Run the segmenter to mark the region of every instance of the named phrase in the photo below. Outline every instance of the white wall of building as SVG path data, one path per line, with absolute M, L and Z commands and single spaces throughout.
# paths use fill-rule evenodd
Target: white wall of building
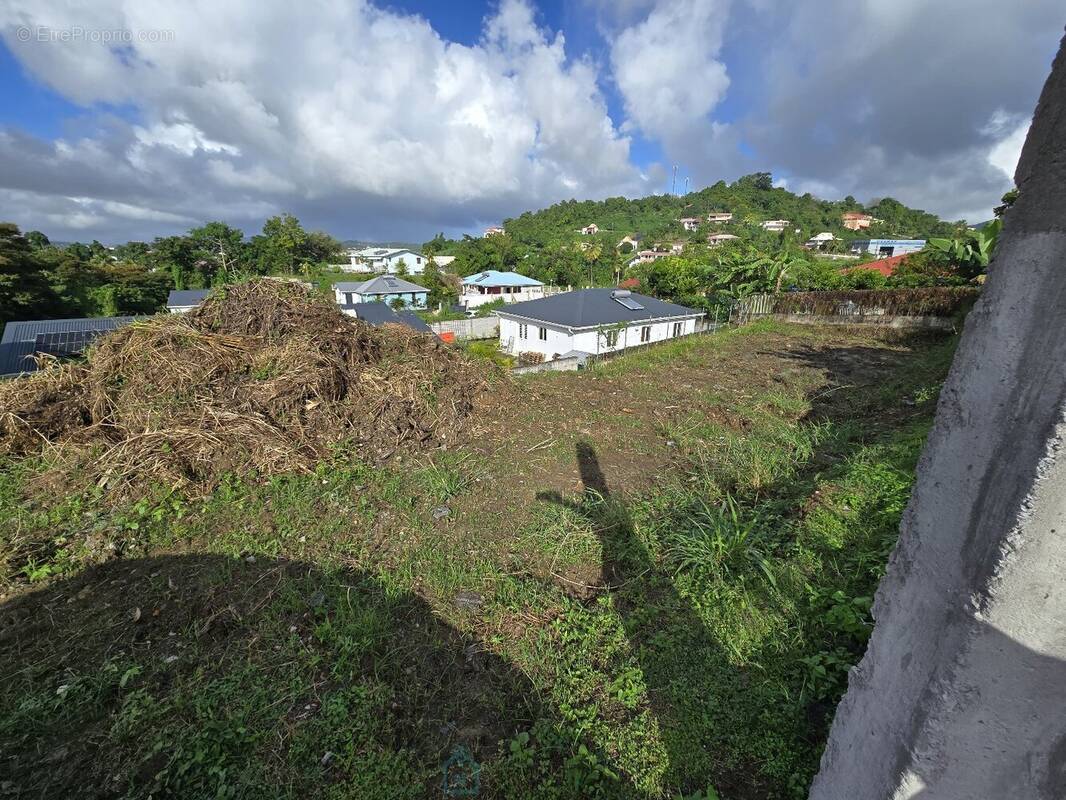
M 476 286 L 464 286 L 460 301 L 465 306 L 470 309 L 502 299 L 506 303 L 514 303 L 543 298 L 545 295 L 543 286 L 516 286 L 499 287 L 499 292 L 494 294 L 487 292 L 482 294 Z
M 695 333 L 696 318 L 675 319 L 631 324 L 617 331 L 617 343 L 613 346 L 608 343 L 607 331 L 614 330 L 615 326 L 605 326 L 600 329 L 586 329 L 572 331 L 564 326 L 532 322 L 524 323 L 517 320 L 500 317 L 500 344 L 502 349 L 511 354 L 534 352 L 542 354 L 548 360 L 572 350 L 598 354 L 661 341 Z M 648 339 L 642 341 L 642 330 L 645 326 L 650 329 Z M 526 326 L 524 338 L 521 329 L 522 325 Z M 541 338 L 542 330 L 546 338 Z M 681 326 L 675 330 L 675 325 Z
M 383 256 L 373 257 L 361 256 L 349 253 L 350 264 L 340 266 L 343 271 L 350 272 L 366 272 L 398 274 L 400 269 L 400 260 L 404 262 L 407 274 L 415 275 L 420 274 L 424 271 L 427 257 L 421 254 L 410 251 L 399 251 Z

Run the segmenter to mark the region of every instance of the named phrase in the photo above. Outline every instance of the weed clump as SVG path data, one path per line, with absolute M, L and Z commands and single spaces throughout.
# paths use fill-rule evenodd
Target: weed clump
M 0 384 L 0 455 L 25 455 L 46 449 L 61 457 L 74 457 L 93 479 L 112 487 L 147 481 L 210 486 L 223 472 L 266 473 L 308 469 L 339 446 L 354 448 L 367 460 L 381 462 L 396 453 L 451 445 L 467 429 L 476 404 L 486 388 L 489 366 L 442 344 L 434 337 L 397 325 L 375 327 L 343 315 L 332 303 L 297 284 L 260 279 L 219 290 L 188 315 L 158 316 L 128 325 L 101 338 L 81 362 L 51 363 L 29 378 Z

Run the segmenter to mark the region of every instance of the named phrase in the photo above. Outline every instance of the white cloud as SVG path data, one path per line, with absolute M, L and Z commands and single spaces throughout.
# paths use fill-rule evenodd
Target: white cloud
M 565 198 L 642 192 L 643 182 L 629 159 L 629 141 L 610 120 L 592 63 L 567 60 L 563 37 L 540 29 L 524 0 L 505 0 L 486 24 L 482 42 L 472 47 L 443 41 L 425 20 L 360 2 L 324 2 L 312 14 L 299 7 L 245 1 L 180 3 L 103 1 L 42 4 L 28 0 L 11 0 L 0 13 L 0 28 L 9 47 L 34 76 L 75 102 L 125 104 L 137 108 L 137 124 L 111 120 L 108 129 L 86 138 L 46 143 L 0 132 L 0 177 L 2 187 L 68 197 L 70 176 L 60 166 L 72 164 L 96 193 L 78 189 L 79 194 L 161 210 L 185 218 L 193 207 L 197 218 L 219 213 L 245 226 L 260 222 L 238 217 L 244 211 L 285 208 L 349 221 L 337 234 L 387 237 L 425 232 L 427 225 L 469 226 Z M 174 31 L 170 41 L 135 41 L 119 50 L 85 42 L 17 42 L 14 25 L 65 27 L 75 24 L 113 29 Z M 29 150 L 38 152 L 38 169 L 7 169 Z
M 1031 121 L 1027 116 L 1016 114 L 1009 114 L 1002 109 L 997 109 L 982 132 L 995 140 L 987 155 L 988 163 L 1000 170 L 1012 181 L 1029 129 Z

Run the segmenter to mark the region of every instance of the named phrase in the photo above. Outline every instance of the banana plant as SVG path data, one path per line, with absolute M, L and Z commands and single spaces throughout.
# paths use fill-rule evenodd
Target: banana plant
M 929 243 L 930 248 L 946 255 L 960 270 L 972 277 L 982 272 L 988 267 L 995 249 L 1002 223 L 1000 219 L 996 219 L 981 229 L 970 232 L 966 238 L 958 239 L 930 238 Z

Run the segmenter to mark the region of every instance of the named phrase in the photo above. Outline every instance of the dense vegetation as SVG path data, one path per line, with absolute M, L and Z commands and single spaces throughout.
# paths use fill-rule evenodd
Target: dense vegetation
M 0 461 L 0 664 L 0 740 L 6 789 L 21 796 L 383 798 L 440 798 L 443 779 L 477 776 L 479 798 L 672 798 L 746 800 L 805 797 L 837 701 L 870 633 L 869 601 L 886 563 L 953 346 L 952 339 L 886 342 L 873 335 L 759 324 L 706 337 L 689 337 L 582 372 L 539 376 L 523 381 L 520 404 L 502 398 L 484 413 L 486 431 L 477 443 L 378 468 L 362 461 L 357 448 L 341 447 L 309 473 L 228 475 L 205 496 L 162 484 L 132 497 L 91 476 L 54 472 L 54 454 Z
M 624 277 L 634 248 L 621 240 L 626 236 L 640 236 L 640 248 L 666 247 L 675 242 L 685 243 L 687 258 L 706 268 L 716 266 L 713 250 L 705 245 L 709 233 L 728 233 L 738 236 L 737 244 L 723 247 L 726 251 L 740 248 L 741 259 L 751 262 L 761 258 L 799 260 L 810 264 L 804 288 L 833 284 L 832 289 L 875 280 L 865 276 L 850 278 L 840 275 L 840 268 L 848 264 L 822 262 L 800 246 L 816 233 L 829 232 L 837 237 L 828 252 L 844 252 L 847 241 L 860 238 L 920 238 L 960 236 L 966 223 L 947 223 L 928 213 L 908 208 L 888 197 L 864 207 L 850 196 L 840 201 L 824 201 L 807 194 L 800 196 L 774 185 L 770 173 L 757 173 L 728 184 L 722 182 L 685 196 L 661 195 L 629 200 L 621 197 L 598 201 L 567 201 L 504 221 L 505 235 L 448 240 L 441 234 L 422 246 L 426 252 L 456 255 L 455 267 L 462 276 L 486 269 L 512 269 L 549 283 L 560 285 L 607 285 Z M 879 220 L 861 234 L 844 228 L 841 215 L 848 211 L 865 211 Z M 731 211 L 734 220 L 721 224 L 704 222 L 694 231 L 686 231 L 679 221 L 684 217 L 705 218 L 712 211 Z M 789 227 L 780 233 L 763 230 L 758 223 L 770 219 L 788 219 Z M 580 229 L 595 222 L 600 232 L 581 236 Z M 688 269 L 674 262 L 660 269 Z
M 999 227 L 992 225 L 975 232 L 885 198 L 864 207 L 852 198 L 829 202 L 774 186 L 769 173 L 757 173 L 728 184 L 722 182 L 685 196 L 663 195 L 636 199 L 612 198 L 602 201 L 568 201 L 505 221 L 505 235 L 448 240 L 441 234 L 421 246 L 426 255 L 453 255 L 456 259 L 444 270 L 432 264 L 418 280 L 430 290 L 430 306 L 449 305 L 459 294 L 458 278 L 488 269 L 511 270 L 561 286 L 613 285 L 628 277 L 638 277 L 642 291 L 706 309 L 755 291 L 888 288 L 957 285 L 976 278 L 987 266 Z M 247 238 L 242 231 L 221 222 L 210 222 L 183 235 L 107 247 L 98 242 L 55 245 L 37 230 L 22 236 L 13 224 L 0 224 L 0 324 L 12 319 L 152 313 L 162 307 L 168 290 L 209 287 L 255 275 L 300 275 L 327 291 L 331 282 L 350 277 L 329 266 L 343 259 L 343 246 L 327 233 L 305 230 L 294 216 L 286 214 L 267 219 L 261 233 Z M 870 237 L 927 238 L 936 245 L 912 257 L 890 278 L 861 268 L 863 260 L 831 260 L 825 256 L 841 254 L 849 240 Z M 627 235 L 641 236 L 639 247 L 668 250 L 671 244 L 684 247 L 678 255 L 632 268 L 633 247 L 620 241 Z M 843 229 L 841 215 L 847 211 L 865 211 L 879 220 L 861 234 Z M 705 218 L 711 211 L 730 211 L 735 216 L 729 224 L 701 224 L 694 232 L 682 229 L 681 217 Z M 801 244 L 820 231 L 838 237 L 821 252 L 806 251 Z M 769 232 L 757 224 L 766 219 L 790 219 L 784 232 Z M 707 234 L 732 233 L 737 240 L 714 248 L 707 244 Z M 579 230 L 592 222 L 599 226 L 599 233 L 583 237 Z
M 170 289 L 204 288 L 242 279 L 251 275 L 289 274 L 312 275 L 341 254 L 341 245 L 326 233 L 305 231 L 295 217 L 284 215 L 267 219 L 261 234 L 246 239 L 242 231 L 220 222 L 210 222 L 181 236 L 158 237 L 151 243 L 133 241 L 109 248 L 95 240 L 91 243 L 53 244 L 41 231 L 29 231 L 24 237 L 12 223 L 0 223 L 0 324 L 20 319 L 150 314 L 162 309 Z

